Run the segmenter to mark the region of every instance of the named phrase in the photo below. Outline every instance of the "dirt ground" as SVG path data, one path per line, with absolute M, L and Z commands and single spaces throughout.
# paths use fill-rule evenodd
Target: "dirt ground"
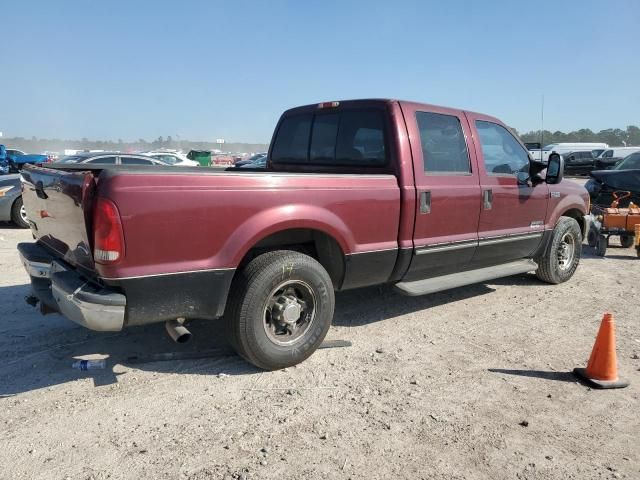
M 353 347 L 320 350 L 300 366 L 272 373 L 261 372 L 223 350 L 214 358 L 149 362 L 143 357 L 162 352 L 189 352 L 225 346 L 217 322 L 192 323 L 195 339 L 187 345 L 172 344 L 161 324 L 117 333 L 90 332 L 56 315 L 42 316 L 22 300 L 29 293 L 28 278 L 16 256 L 15 243 L 30 240 L 30 233 L 0 223 L 0 423 L 2 431 L 0 470 L 1 479 L 158 479 L 322 479 L 569 479 L 640 478 L 640 424 L 638 412 L 640 385 L 640 263 L 632 249 L 610 248 L 606 259 L 595 257 L 586 246 L 576 277 L 561 286 L 549 286 L 527 274 L 423 297 L 404 297 L 387 288 L 372 288 L 338 294 L 335 321 L 327 339 L 350 340 Z M 576 382 L 570 370 L 585 365 L 604 311 L 616 314 L 618 357 L 621 375 L 631 380 L 630 388 L 599 392 Z M 107 358 L 107 370 L 82 373 L 71 368 L 72 358 L 78 358 Z

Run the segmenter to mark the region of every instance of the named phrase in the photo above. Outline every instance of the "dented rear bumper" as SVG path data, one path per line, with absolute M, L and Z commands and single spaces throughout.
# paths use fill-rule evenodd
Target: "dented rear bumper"
M 19 243 L 18 248 L 22 263 L 30 277 L 34 294 L 44 306 L 51 310 L 58 312 L 70 320 L 89 329 L 99 331 L 119 331 L 124 327 L 126 304 L 126 295 L 110 288 L 101 286 L 87 280 L 76 271 L 51 255 L 41 246 L 36 243 Z

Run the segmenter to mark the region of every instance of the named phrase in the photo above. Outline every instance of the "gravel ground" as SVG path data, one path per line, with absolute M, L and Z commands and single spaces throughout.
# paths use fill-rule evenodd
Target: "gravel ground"
M 632 249 L 610 248 L 606 259 L 595 257 L 585 246 L 582 263 L 572 281 L 559 286 L 546 285 L 527 274 L 423 297 L 403 297 L 386 288 L 373 288 L 337 294 L 336 318 L 327 338 L 353 341 L 353 347 L 320 350 L 302 365 L 276 372 L 260 372 L 227 351 L 217 322 L 193 322 L 194 341 L 184 346 L 170 343 L 161 324 L 115 334 L 90 332 L 56 315 L 42 316 L 22 300 L 29 292 L 28 279 L 15 253 L 16 242 L 29 240 L 31 233 L 0 224 L 0 419 L 3 437 L 0 452 L 0 479 L 92 479 L 115 478 L 378 479 L 401 478 L 448 479 L 567 479 L 640 478 L 640 427 L 638 413 L 640 354 L 640 263 Z M 619 369 L 633 383 L 624 390 L 597 391 L 576 382 L 570 371 L 586 364 L 602 314 L 610 310 L 616 315 Z M 144 357 L 160 352 L 193 352 L 214 347 L 223 349 L 215 358 L 146 362 Z M 107 358 L 107 370 L 82 373 L 71 368 L 73 358 Z

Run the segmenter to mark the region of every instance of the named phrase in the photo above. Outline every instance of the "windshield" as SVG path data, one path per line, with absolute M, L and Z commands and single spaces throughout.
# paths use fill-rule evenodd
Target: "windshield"
M 617 164 L 613 169 L 616 170 L 640 169 L 640 152 L 636 152 L 626 157 Z

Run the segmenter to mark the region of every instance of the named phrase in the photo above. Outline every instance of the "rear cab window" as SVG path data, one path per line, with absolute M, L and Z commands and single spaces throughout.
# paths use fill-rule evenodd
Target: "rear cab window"
M 271 153 L 271 160 L 274 165 L 291 165 L 317 167 L 333 167 L 338 169 L 353 168 L 380 168 L 388 165 L 388 147 L 384 113 L 382 109 L 365 108 L 361 109 L 330 110 L 313 113 L 293 114 L 284 118 L 279 125 L 274 141 Z

